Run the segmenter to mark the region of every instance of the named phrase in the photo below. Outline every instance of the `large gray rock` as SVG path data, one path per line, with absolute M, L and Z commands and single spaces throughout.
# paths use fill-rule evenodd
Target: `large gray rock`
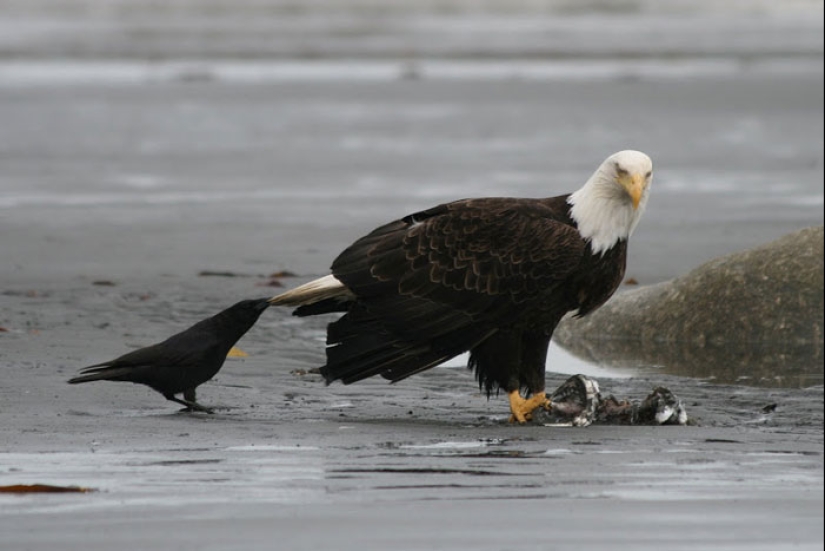
M 766 382 L 777 377 L 800 376 L 800 384 L 821 382 L 822 367 L 824 296 L 823 226 L 804 229 L 759 247 L 712 260 L 681 277 L 655 285 L 619 293 L 600 309 L 584 318 L 565 318 L 555 333 L 556 342 L 577 354 L 610 365 L 644 364 L 660 366 L 670 373 L 714 377 L 732 381 L 745 377 Z

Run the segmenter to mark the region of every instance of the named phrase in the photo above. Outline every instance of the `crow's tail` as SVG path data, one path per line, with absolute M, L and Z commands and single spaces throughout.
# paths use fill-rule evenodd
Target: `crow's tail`
M 80 371 L 81 375 L 68 380 L 69 385 L 101 380 L 122 381 L 129 381 L 135 370 L 134 367 L 112 367 L 108 365 L 97 365 L 85 368 Z

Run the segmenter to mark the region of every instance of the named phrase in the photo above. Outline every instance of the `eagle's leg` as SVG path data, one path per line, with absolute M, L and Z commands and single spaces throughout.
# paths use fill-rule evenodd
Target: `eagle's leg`
M 533 411 L 540 407 L 549 411 L 551 408 L 551 402 L 544 391 L 534 393 L 531 397 L 526 399 L 522 397 L 519 390 L 512 390 L 508 395 L 511 412 L 510 422 L 517 422 L 522 424 L 531 419 Z
M 508 393 L 511 412 L 510 422 L 524 423 L 532 418 L 532 412 L 541 407 L 549 411 L 552 403 L 545 393 L 545 370 L 547 351 L 551 336 L 549 332 L 540 331 L 536 332 L 526 331 L 520 335 L 519 340 L 520 361 L 518 371 L 518 379 L 509 379 L 507 388 L 516 388 Z M 521 396 L 520 389 L 525 389 L 530 397 L 525 399 Z
M 196 401 L 195 388 L 187 389 L 183 394 L 183 399 L 176 398 L 173 394 L 164 394 L 165 399 L 181 404 L 187 407 L 182 411 L 198 411 L 211 414 L 215 412 L 211 409 L 201 405 Z

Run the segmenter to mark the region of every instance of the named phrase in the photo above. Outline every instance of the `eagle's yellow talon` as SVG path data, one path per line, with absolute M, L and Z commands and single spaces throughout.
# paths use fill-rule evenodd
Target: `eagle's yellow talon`
M 511 412 L 510 423 L 518 422 L 519 424 L 523 424 L 532 418 L 532 414 L 534 410 L 540 407 L 549 411 L 552 406 L 551 402 L 543 391 L 535 394 L 527 399 L 523 398 L 517 389 L 508 393 Z

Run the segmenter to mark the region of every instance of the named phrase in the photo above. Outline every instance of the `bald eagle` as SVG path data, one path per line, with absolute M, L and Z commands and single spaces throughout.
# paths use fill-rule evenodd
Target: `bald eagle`
M 378 228 L 353 243 L 334 260 L 330 274 L 269 299 L 272 304 L 294 307 L 297 317 L 344 311 L 327 329 L 326 365 L 320 370 L 328 383 L 339 379 L 346 385 L 378 374 L 394 383 L 469 351 L 469 365 L 488 397 L 501 389 L 508 394 L 512 420 L 523 424 L 537 407 L 552 407 L 545 393 L 545 362 L 549 342 L 560 319 L 571 310 L 581 317 L 602 305 L 617 290 L 625 271 L 628 240 L 646 207 L 652 175 L 652 161 L 642 152 L 626 150 L 610 155 L 576 193 L 549 198 L 474 198 L 447 203 L 403 217 Z

